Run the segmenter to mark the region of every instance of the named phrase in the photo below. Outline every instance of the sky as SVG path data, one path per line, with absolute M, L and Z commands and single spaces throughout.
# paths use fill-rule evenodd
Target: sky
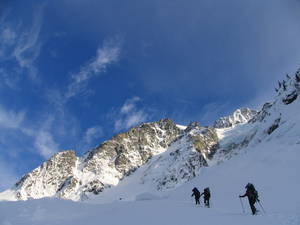
M 179 124 L 185 125 L 192 121 L 197 121 L 207 126 L 220 117 L 228 115 L 238 108 L 247 107 L 259 109 L 264 102 L 272 100 L 277 81 L 284 78 L 286 73 L 292 74 L 299 68 L 300 58 L 300 0 L 251 0 L 246 1 L 234 0 L 172 0 L 128 0 L 46 0 L 42 1 L 26 0 L 5 0 L 0 2 L 0 190 L 10 187 L 21 176 L 35 168 L 58 151 L 72 149 L 80 155 L 116 134 L 124 131 L 143 122 L 157 121 L 162 118 L 169 118 Z

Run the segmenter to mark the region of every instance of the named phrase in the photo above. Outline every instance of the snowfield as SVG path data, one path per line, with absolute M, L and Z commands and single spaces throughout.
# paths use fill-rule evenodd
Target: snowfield
M 252 216 L 248 214 L 242 214 L 239 212 L 233 212 L 228 210 L 216 209 L 208 209 L 194 206 L 188 201 L 169 201 L 161 200 L 130 202 L 121 202 L 102 205 L 93 205 L 54 200 L 36 200 L 34 201 L 22 202 L 17 204 L 13 202 L 7 203 L 4 208 L 2 203 L 0 208 L 3 214 L 1 220 L 1 224 L 6 225 L 22 225 L 26 224 L 37 225 L 41 224 L 46 225 L 62 224 L 67 225 L 92 225 L 101 224 L 114 225 L 121 224 L 136 225 L 134 224 L 145 225 L 163 224 L 178 225 L 211 224 L 216 225 L 225 224 L 253 225 L 270 225 L 299 224 L 300 220 L 299 215 L 285 213 L 270 213 L 266 215 L 256 216 Z

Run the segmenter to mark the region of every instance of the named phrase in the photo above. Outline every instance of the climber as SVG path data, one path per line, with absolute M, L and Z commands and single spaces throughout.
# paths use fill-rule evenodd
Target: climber
M 199 204 L 200 206 L 200 200 L 199 202 L 200 196 L 200 192 L 195 186 L 192 191 L 194 193 L 190 196 L 192 197 L 193 195 L 195 198 L 196 205 Z
M 210 206 L 209 200 L 211 196 L 210 191 L 210 190 L 207 186 L 207 189 L 206 187 L 200 197 L 203 195 L 204 195 L 204 202 L 205 206 L 209 208 Z
M 255 215 L 257 211 L 257 210 L 254 205 L 258 200 L 259 203 L 258 194 L 258 193 L 255 188 L 253 184 L 249 183 L 245 186 L 246 190 L 246 193 L 243 195 L 238 196 L 241 198 L 242 198 L 247 196 L 248 198 L 249 204 L 253 215 Z

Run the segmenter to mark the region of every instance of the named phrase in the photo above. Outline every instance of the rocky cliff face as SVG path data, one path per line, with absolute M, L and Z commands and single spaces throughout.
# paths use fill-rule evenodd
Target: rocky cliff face
M 184 132 L 179 128 L 170 119 L 164 119 L 157 122 L 151 123 L 146 123 L 131 129 L 127 132 L 115 136 L 111 139 L 103 143 L 98 147 L 88 152 L 82 157 L 77 158 L 74 151 L 67 151 L 59 153 L 25 176 L 17 183 L 15 189 L 17 199 L 38 198 L 52 196 L 76 200 L 83 199 L 91 193 L 98 194 L 108 187 L 119 184 L 118 182 L 144 164 L 153 156 L 165 151 L 171 143 Z
M 206 128 L 198 126 L 193 123 L 188 126 L 177 140 L 173 142 L 167 150 L 152 162 L 147 165 L 141 179 L 143 183 L 153 183 L 158 190 L 163 190 L 177 187 L 183 183 L 188 181 L 198 175 L 202 167 L 207 167 L 211 158 L 213 157 L 218 147 L 219 140 L 215 128 Z
M 65 151 L 56 154 L 47 161 L 42 164 L 42 165 L 26 175 L 18 182 L 16 184 L 16 198 L 24 200 L 30 198 L 40 198 L 48 196 L 54 196 L 60 188 L 66 179 L 68 179 L 74 175 L 74 170 L 77 159 L 74 151 Z

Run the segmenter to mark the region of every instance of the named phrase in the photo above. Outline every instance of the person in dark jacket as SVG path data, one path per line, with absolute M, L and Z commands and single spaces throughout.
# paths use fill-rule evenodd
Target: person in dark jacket
M 211 196 L 209 188 L 207 188 L 209 187 L 205 188 L 202 194 L 201 195 L 201 196 L 204 195 L 204 202 L 205 206 L 209 208 L 210 206 L 209 200 Z
M 258 194 L 253 184 L 249 183 L 245 186 L 246 190 L 246 193 L 243 195 L 238 196 L 241 198 L 242 198 L 247 196 L 248 198 L 249 203 L 253 216 L 257 211 L 257 210 L 254 205 L 258 200 L 259 202 L 258 195 Z
M 195 198 L 196 205 L 199 204 L 200 206 L 200 200 L 199 202 L 200 198 L 201 194 L 200 196 L 200 192 L 195 186 L 192 191 L 194 193 L 190 196 L 192 197 L 193 195 Z

